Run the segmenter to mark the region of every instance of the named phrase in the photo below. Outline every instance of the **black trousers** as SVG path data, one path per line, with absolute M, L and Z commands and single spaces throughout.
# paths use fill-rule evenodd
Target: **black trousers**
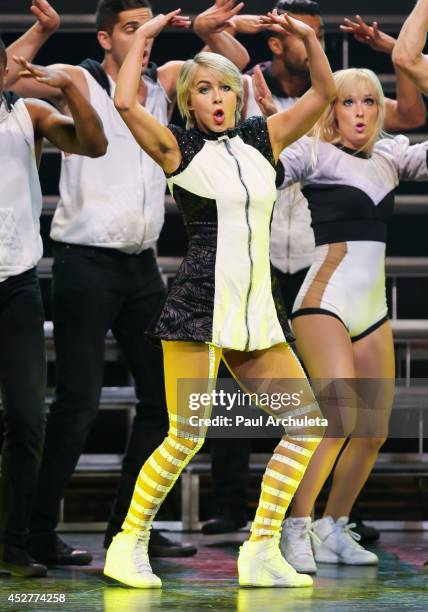
M 146 340 L 145 329 L 162 304 L 166 293 L 153 250 L 149 249 L 138 255 L 128 255 L 115 250 L 55 243 L 52 293 L 55 342 L 57 361 L 57 381 L 56 398 L 52 405 L 47 418 L 46 439 L 31 527 L 33 533 L 51 532 L 57 525 L 60 502 L 97 414 L 103 381 L 105 336 L 110 328 L 118 342 L 134 379 L 137 399 L 136 414 L 124 462 L 119 489 L 119 496 L 115 503 L 114 514 L 120 523 L 126 514 L 137 475 L 143 463 L 164 438 L 169 427 L 164 391 L 162 352 Z
M 3 406 L 4 437 L 2 447 L 0 489 L 0 547 L 9 544 L 20 547 L 26 546 L 31 508 L 34 497 L 42 454 L 45 423 L 46 360 L 43 328 L 44 314 L 39 284 L 35 268 L 18 275 L 11 277 L 0 283 L 0 382 Z
M 246 506 L 249 469 L 249 457 L 251 450 L 251 440 L 246 438 L 230 439 L 212 438 L 211 444 L 213 491 L 215 513 L 223 514 L 240 519 L 246 512 Z M 287 314 L 291 313 L 294 301 L 306 275 L 308 268 L 292 274 L 285 274 L 275 269 Z M 219 371 L 219 378 L 229 376 L 225 369 Z

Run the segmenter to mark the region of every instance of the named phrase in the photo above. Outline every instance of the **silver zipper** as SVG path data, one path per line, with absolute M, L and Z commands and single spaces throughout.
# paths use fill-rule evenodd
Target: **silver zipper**
M 248 254 L 250 262 L 250 280 L 247 292 L 245 310 L 245 323 L 247 334 L 247 338 L 244 350 L 248 351 L 250 342 L 250 333 L 248 319 L 248 314 L 249 300 L 253 283 L 253 262 L 251 250 L 252 231 L 249 219 L 250 195 L 247 187 L 243 179 L 240 163 L 234 154 L 227 139 L 224 139 L 224 143 L 227 151 L 234 160 L 236 164 L 240 181 L 245 190 L 246 196 L 245 213 L 248 232 Z

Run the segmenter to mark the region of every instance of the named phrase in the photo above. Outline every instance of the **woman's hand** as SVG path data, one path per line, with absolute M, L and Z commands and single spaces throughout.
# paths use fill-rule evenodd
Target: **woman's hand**
M 394 48 L 396 41 L 396 39 L 379 30 L 378 23 L 374 21 L 370 26 L 364 22 L 362 18 L 358 15 L 355 16 L 356 21 L 353 21 L 347 18 L 344 18 L 344 25 L 339 26 L 342 31 L 353 35 L 358 42 L 369 45 L 373 50 L 386 53 L 391 54 Z
M 232 27 L 235 34 L 239 33 L 253 35 L 268 30 L 272 30 L 274 26 L 267 24 L 261 23 L 259 15 L 237 15 L 228 21 Z
M 255 99 L 260 109 L 264 116 L 268 117 L 276 113 L 277 109 L 273 99 L 272 94 L 266 82 L 260 67 L 257 65 L 254 69 L 252 77 L 253 86 Z
M 189 17 L 180 15 L 182 9 L 177 9 L 165 15 L 160 14 L 144 24 L 137 30 L 137 32 L 147 38 L 154 38 L 160 34 L 165 27 L 169 26 L 187 29 L 189 28 L 191 23 Z
M 279 15 L 275 8 L 272 12 L 268 12 L 266 16 L 261 16 L 260 20 L 262 24 L 280 26 L 283 30 L 304 40 L 313 35 L 315 35 L 315 31 L 311 27 L 299 20 L 292 17 L 286 13 Z
M 244 4 L 242 1 L 235 6 L 235 0 L 216 0 L 215 4 L 202 13 L 197 16 L 194 22 L 194 29 L 197 34 L 202 37 L 208 34 L 223 32 L 227 27 L 234 27 L 232 19 L 242 8 Z

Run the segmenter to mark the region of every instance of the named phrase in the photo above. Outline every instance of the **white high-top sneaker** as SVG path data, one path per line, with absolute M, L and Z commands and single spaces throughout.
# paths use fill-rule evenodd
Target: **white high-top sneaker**
M 287 563 L 281 554 L 279 547 L 279 535 L 271 538 L 255 542 L 246 541 L 240 548 L 238 562 L 239 586 L 266 587 L 308 587 L 312 586 L 313 582 L 312 578 L 308 575 L 297 573 L 293 567 Z
M 160 578 L 153 573 L 150 564 L 147 551 L 150 531 L 143 535 L 120 531 L 113 539 L 107 551 L 104 570 L 104 574 L 124 584 L 138 588 L 160 588 L 162 585 Z
M 296 517 L 298 518 L 289 517 L 283 523 L 280 544 L 280 548 L 283 555 L 287 562 L 298 572 L 309 574 L 316 574 L 316 568 L 311 542 L 311 538 L 320 542 L 320 540 L 311 528 L 311 517 Z
M 313 530 L 321 541 L 321 543 L 314 542 L 314 554 L 316 562 L 331 563 L 340 563 L 350 565 L 374 565 L 378 564 L 378 557 L 373 553 L 364 549 L 356 540 L 360 539 L 359 535 L 351 530 L 356 524 L 348 524 L 348 517 L 345 516 L 341 517 L 335 522 L 331 516 L 328 516 L 313 522 Z

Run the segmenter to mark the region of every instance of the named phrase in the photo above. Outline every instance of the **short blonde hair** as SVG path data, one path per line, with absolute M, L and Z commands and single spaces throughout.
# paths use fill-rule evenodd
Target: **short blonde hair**
M 316 145 L 319 140 L 336 144 L 340 143 L 341 136 L 336 123 L 335 110 L 337 102 L 345 98 L 354 90 L 369 89 L 375 100 L 379 109 L 377 121 L 372 134 L 365 146 L 360 148 L 358 152 L 363 151 L 367 153 L 371 153 L 375 143 L 383 133 L 386 110 L 384 93 L 380 81 L 374 72 L 368 69 L 362 68 L 352 68 L 337 71 L 333 74 L 336 87 L 336 99 L 327 109 L 315 125 L 311 133 L 314 138 Z
M 202 67 L 213 72 L 216 77 L 220 79 L 226 85 L 230 86 L 232 91 L 236 94 L 237 100 L 237 104 L 235 114 L 235 126 L 239 123 L 243 106 L 243 87 L 241 74 L 237 68 L 232 62 L 221 55 L 209 52 L 200 52 L 192 59 L 186 61 L 181 68 L 177 83 L 177 103 L 181 114 L 186 121 L 186 128 L 194 128 L 196 123 L 194 113 L 189 109 L 191 90 L 195 75 L 198 69 Z

